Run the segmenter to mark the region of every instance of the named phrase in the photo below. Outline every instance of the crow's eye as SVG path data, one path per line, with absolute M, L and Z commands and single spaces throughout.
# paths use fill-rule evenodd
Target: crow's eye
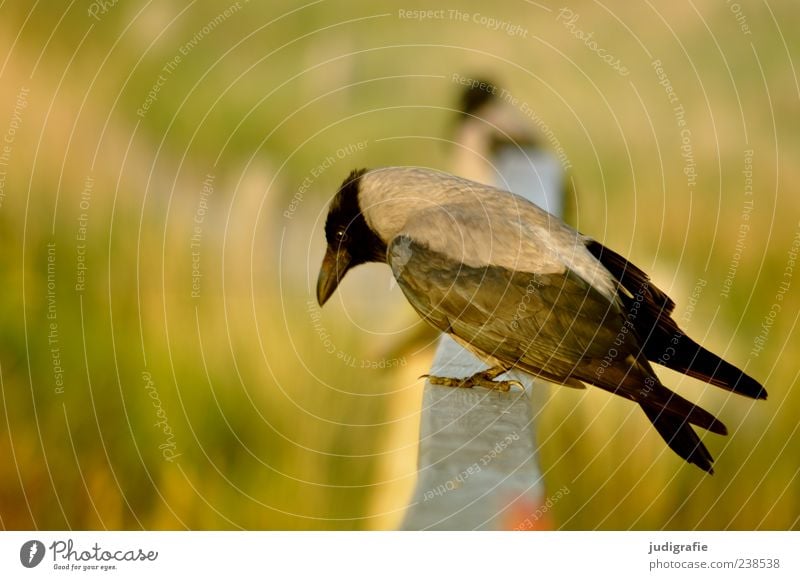
M 336 241 L 340 244 L 346 243 L 348 239 L 348 235 L 346 234 L 345 230 L 341 229 L 335 232 L 335 237 Z

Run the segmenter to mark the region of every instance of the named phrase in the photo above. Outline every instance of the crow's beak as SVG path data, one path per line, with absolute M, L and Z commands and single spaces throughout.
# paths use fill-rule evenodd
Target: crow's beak
M 336 250 L 328 245 L 320 270 L 317 285 L 317 297 L 319 305 L 322 306 L 330 297 L 334 292 L 350 266 L 351 259 L 347 251 L 343 248 Z

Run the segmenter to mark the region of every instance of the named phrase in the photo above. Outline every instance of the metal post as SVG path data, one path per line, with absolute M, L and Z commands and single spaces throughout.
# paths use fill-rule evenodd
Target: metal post
M 536 382 L 531 376 L 513 371 L 507 375 L 525 384 L 525 390 L 515 389 L 507 393 L 482 389 L 459 389 L 433 385 L 426 381 L 423 395 L 417 485 L 401 528 L 408 530 L 488 530 L 519 529 L 531 524 L 530 516 L 544 500 L 542 476 L 538 463 L 534 411 L 531 394 Z M 553 155 L 536 149 L 522 149 L 515 143 L 498 148 L 493 161 L 497 173 L 495 185 L 524 196 L 555 215 L 563 214 L 563 170 Z M 447 336 L 441 337 L 430 374 L 442 376 L 465 377 L 484 369 L 486 365 Z

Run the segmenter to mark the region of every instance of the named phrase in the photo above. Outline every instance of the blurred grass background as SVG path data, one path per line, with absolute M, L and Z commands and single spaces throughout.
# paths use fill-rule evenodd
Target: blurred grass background
M 723 418 L 731 437 L 707 436 L 718 474 L 710 478 L 672 455 L 634 407 L 598 392 L 553 387 L 541 394 L 541 459 L 548 489 L 570 489 L 554 508 L 553 526 L 567 529 L 797 529 L 800 510 L 797 358 L 798 280 L 784 275 L 793 241 L 800 231 L 798 78 L 800 14 L 791 1 L 736 5 L 712 1 L 648 4 L 572 2 L 573 29 L 557 18 L 563 4 L 461 2 L 445 6 L 413 1 L 375 5 L 341 1 L 241 2 L 120 2 L 116 4 L 4 2 L 0 7 L 0 131 L 3 179 L 0 200 L 0 269 L 6 296 L 0 305 L 0 458 L 0 524 L 4 528 L 382 529 L 396 527 L 414 483 L 421 373 L 428 369 L 432 348 L 409 352 L 386 368 L 371 368 L 419 323 L 381 265 L 360 267 L 322 313 L 309 304 L 323 246 L 321 222 L 328 199 L 352 167 L 415 164 L 448 169 L 457 75 L 488 74 L 533 109 L 555 134 L 569 156 L 577 191 L 570 222 L 650 271 L 656 283 L 671 294 L 689 333 L 766 384 L 771 398 L 756 404 L 664 370 L 664 382 Z M 698 180 L 689 188 L 675 115 L 651 63 L 659 58 L 685 111 Z M 791 282 L 759 356 L 750 353 L 783 280 Z M 745 152 L 752 149 L 753 208 L 743 245 L 738 241 L 745 203 Z M 631 71 L 620 76 L 573 33 L 582 29 Z M 468 21 L 449 16 L 422 21 L 401 17 L 399 10 L 459 9 Z M 494 29 L 476 14 L 521 27 L 515 36 Z M 76 290 L 80 260 L 85 226 L 85 287 Z M 722 294 L 739 242 L 741 250 L 729 294 Z M 688 303 L 699 281 L 705 281 L 692 312 Z M 200 282 L 192 297 L 193 251 Z M 156 85 L 155 99 L 138 115 Z M 204 199 L 204 180 L 214 191 Z

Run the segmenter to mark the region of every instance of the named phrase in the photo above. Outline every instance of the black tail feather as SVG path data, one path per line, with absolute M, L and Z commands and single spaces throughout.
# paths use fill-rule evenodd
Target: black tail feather
M 659 386 L 646 395 L 639 396 L 636 401 L 654 411 L 669 415 L 678 421 L 692 424 L 717 434 L 724 435 L 728 434 L 726 426 L 718 419 L 701 407 L 691 402 L 663 386 Z
M 713 475 L 714 471 L 712 466 L 714 459 L 687 421 L 648 406 L 641 405 L 643 410 L 658 432 L 671 449 L 686 461 Z
M 757 399 L 767 399 L 767 393 L 763 386 L 745 373 L 699 345 L 683 333 L 671 316 L 675 306 L 674 302 L 662 291 L 653 285 L 646 274 L 623 257 L 593 240 L 587 240 L 586 247 L 619 282 L 628 295 L 621 293 L 620 297 L 627 311 L 628 319 L 633 326 L 639 339 L 642 352 L 648 360 L 733 392 Z
M 648 360 L 730 391 L 756 399 L 767 399 L 767 393 L 762 385 L 742 371 L 701 346 L 678 330 L 676 325 L 676 333 L 665 337 L 663 332 L 654 332 L 642 349 Z
M 643 407 L 671 416 L 677 420 L 686 422 L 721 435 L 727 435 L 727 429 L 723 423 L 708 411 L 677 394 L 661 384 L 653 373 L 651 367 L 645 362 L 646 368 L 642 367 L 626 368 L 621 365 L 613 365 L 606 367 L 601 379 L 596 377 L 589 378 L 589 374 L 579 374 L 575 377 L 590 383 L 610 392 L 638 403 Z M 637 374 L 636 368 L 641 369 Z

